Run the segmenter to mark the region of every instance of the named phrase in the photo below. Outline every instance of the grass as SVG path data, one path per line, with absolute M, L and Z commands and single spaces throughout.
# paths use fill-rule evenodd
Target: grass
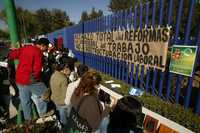
M 163 100 L 160 98 L 156 96 L 153 96 L 147 93 L 144 93 L 144 95 L 140 97 L 137 97 L 137 98 L 143 105 L 145 107 L 163 116 L 164 117 L 169 119 L 191 130 L 197 133 L 200 132 L 200 116 L 193 113 L 191 109 L 189 109 L 185 110 L 183 106 L 177 104 L 173 104 Z M 120 94 L 124 95 L 128 95 L 129 90 L 131 87 L 131 85 L 127 84 L 122 81 L 116 79 L 108 75 L 106 75 L 101 73 L 102 79 L 102 85 Z M 111 88 L 111 86 L 110 84 L 106 84 L 105 81 L 109 81 L 110 80 L 114 80 L 114 83 L 122 85 L 121 86 L 121 88 Z

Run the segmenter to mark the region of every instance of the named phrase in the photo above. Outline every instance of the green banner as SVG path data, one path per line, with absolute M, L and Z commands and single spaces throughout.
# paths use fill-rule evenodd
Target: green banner
M 169 66 L 170 73 L 171 72 L 187 76 L 192 76 L 195 60 L 196 58 L 197 46 L 189 46 L 179 45 L 175 45 L 172 47 L 171 54 L 170 68 Z

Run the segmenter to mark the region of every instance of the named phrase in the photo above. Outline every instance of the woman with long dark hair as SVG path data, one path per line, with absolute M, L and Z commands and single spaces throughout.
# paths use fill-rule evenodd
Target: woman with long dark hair
M 110 110 L 110 107 L 107 107 L 104 109 L 98 98 L 98 90 L 95 86 L 99 85 L 99 84 L 101 80 L 101 76 L 95 71 L 87 71 L 82 77 L 79 85 L 74 92 L 71 99 L 72 108 L 74 108 L 78 113 L 80 117 L 86 120 L 90 127 L 92 131 L 93 132 L 94 132 L 99 128 L 102 118 L 108 114 Z M 80 104 L 81 102 L 81 106 Z

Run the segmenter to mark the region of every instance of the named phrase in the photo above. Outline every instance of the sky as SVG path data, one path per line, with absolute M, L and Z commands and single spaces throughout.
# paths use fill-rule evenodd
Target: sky
M 77 23 L 80 19 L 80 18 L 82 11 L 91 11 L 92 7 L 95 7 L 95 9 L 101 9 L 105 15 L 109 14 L 108 7 L 109 1 L 111 0 L 15 0 L 15 4 L 16 6 L 20 6 L 31 11 L 34 11 L 41 8 L 45 8 L 50 9 L 55 8 L 60 9 L 66 12 L 69 16 L 72 22 L 73 22 Z M 5 0 L 0 0 L 0 9 L 1 11 L 4 7 L 4 5 L 3 1 Z M 0 29 L 5 29 L 5 25 L 0 20 Z

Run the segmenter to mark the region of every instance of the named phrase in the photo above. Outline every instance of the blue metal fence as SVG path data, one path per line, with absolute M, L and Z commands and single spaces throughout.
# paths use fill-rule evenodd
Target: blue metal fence
M 200 19 L 197 26 L 198 30 L 194 35 L 191 35 L 191 28 L 195 6 L 196 6 L 195 0 L 190 0 L 189 5 L 189 11 L 187 15 L 187 21 L 184 27 L 182 20 L 183 17 L 184 0 L 179 0 L 178 8 L 178 12 L 175 12 L 174 0 L 155 0 L 152 2 L 148 2 L 144 4 L 140 3 L 129 9 L 117 12 L 110 15 L 104 16 L 91 20 L 85 22 L 74 26 L 61 29 L 52 33 L 47 34 L 48 38 L 52 40 L 58 36 L 58 34 L 63 36 L 64 42 L 64 46 L 72 50 L 75 54 L 79 61 L 84 62 L 91 67 L 97 70 L 110 75 L 116 78 L 124 81 L 136 87 L 141 87 L 145 88 L 145 90 L 153 95 L 157 95 L 163 99 L 175 103 L 179 103 L 183 105 L 186 109 L 192 107 L 197 114 L 200 114 L 200 87 L 197 91 L 192 88 L 193 77 L 187 77 L 171 73 L 167 69 L 164 73 L 160 70 L 152 68 L 147 69 L 143 66 L 134 63 L 130 64 L 123 61 L 118 60 L 100 56 L 89 53 L 85 53 L 74 50 L 74 34 L 79 33 L 97 32 L 104 31 L 110 31 L 114 30 L 127 29 L 132 27 L 137 28 L 142 28 L 150 26 L 154 27 L 158 25 L 162 26 L 171 25 L 174 32 L 171 37 L 169 44 L 170 47 L 174 44 L 181 45 L 195 45 L 200 46 Z M 184 33 L 185 33 L 184 37 L 180 37 L 180 27 L 181 29 L 185 28 Z M 188 82 L 187 86 L 183 90 L 182 86 L 182 82 L 186 81 Z M 198 93 L 198 95 L 191 101 L 192 92 L 194 93 Z M 196 61 L 196 65 L 198 63 L 200 58 L 198 57 Z M 177 19 L 172 19 L 175 17 Z

